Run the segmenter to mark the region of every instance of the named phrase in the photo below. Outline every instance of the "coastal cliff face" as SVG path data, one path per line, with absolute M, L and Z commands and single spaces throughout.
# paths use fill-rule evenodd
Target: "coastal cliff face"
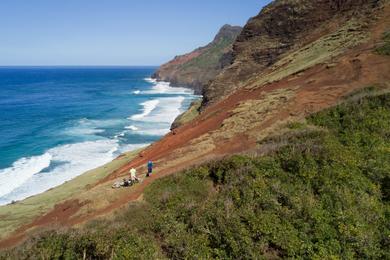
M 268 5 L 256 16 L 250 19 L 233 45 L 232 57 L 233 61 L 231 65 L 225 69 L 209 84 L 204 89 L 204 106 L 217 100 L 248 83 L 247 81 L 271 69 L 273 65 L 287 55 L 304 47 L 310 48 L 310 44 L 320 39 L 326 35 L 333 35 L 334 40 L 342 40 L 348 36 L 353 40 L 353 32 L 363 31 L 366 24 L 364 20 L 368 18 L 373 10 L 382 3 L 378 0 L 303 0 L 299 1 L 291 0 L 277 0 Z M 325 45 L 334 49 L 341 49 L 349 46 L 336 46 L 337 41 L 329 42 Z M 336 32 L 344 27 L 345 32 Z M 321 50 L 317 50 L 320 55 Z
M 242 28 L 238 26 L 224 25 L 217 34 L 212 42 L 205 46 L 197 49 L 187 54 L 177 56 L 171 61 L 161 66 L 151 77 L 162 81 L 169 81 L 174 86 L 186 87 L 194 89 L 196 94 L 201 94 L 203 87 L 208 81 L 212 79 L 225 67 L 231 64 L 232 58 L 232 45 Z

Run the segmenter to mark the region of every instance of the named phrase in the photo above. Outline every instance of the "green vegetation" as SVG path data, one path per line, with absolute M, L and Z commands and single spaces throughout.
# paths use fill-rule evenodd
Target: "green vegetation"
M 379 47 L 376 50 L 377 53 L 381 55 L 390 55 L 390 31 L 388 31 L 384 33 L 383 38 L 383 44 Z
M 354 47 L 362 43 L 368 39 L 369 34 L 362 29 L 364 23 L 357 19 L 351 19 L 336 31 L 330 34 L 324 36 L 306 46 L 303 47 L 283 57 L 272 66 L 273 71 L 267 75 L 259 75 L 259 81 L 256 81 L 256 85 L 263 84 L 280 80 L 286 77 L 303 71 L 317 64 L 324 63 L 341 54 L 347 49 Z
M 112 220 L 94 221 L 81 230 L 49 231 L 39 235 L 12 251 L 3 253 L 2 258 L 21 259 L 106 259 L 141 258 L 204 259 L 211 258 L 228 259 L 291 258 L 338 259 L 367 258 L 388 259 L 390 255 L 390 114 L 390 93 L 351 98 L 345 103 L 311 116 L 303 123 L 293 123 L 288 126 L 288 131 L 283 137 L 271 137 L 265 142 L 286 143 L 276 151 L 262 157 L 233 156 L 229 159 L 211 163 L 154 182 L 145 192 L 144 201 L 132 204 Z M 284 137 L 289 142 L 282 142 Z
M 230 47 L 234 41 L 235 38 L 222 38 L 217 42 L 215 43 L 203 53 L 199 56 L 191 60 L 183 65 L 182 68 L 184 71 L 191 70 L 195 68 L 198 68 L 203 70 L 212 69 L 217 69 L 218 65 L 223 54 L 225 53 L 226 49 Z
M 201 106 L 202 102 L 202 100 L 201 99 L 192 102 L 188 110 L 178 116 L 172 124 L 172 129 L 176 128 L 182 125 L 191 121 L 199 115 L 199 110 Z

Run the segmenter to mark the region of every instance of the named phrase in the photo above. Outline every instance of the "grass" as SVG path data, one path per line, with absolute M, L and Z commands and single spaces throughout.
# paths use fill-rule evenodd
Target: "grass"
M 234 41 L 234 39 L 226 38 L 221 38 L 221 40 L 212 46 L 203 53 L 182 66 L 183 71 L 188 71 L 193 69 L 194 67 L 197 68 L 201 68 L 202 70 L 207 69 L 216 69 L 219 62 L 222 56 L 226 50 Z
M 0 236 L 4 237 L 11 232 L 25 223 L 30 223 L 35 218 L 45 213 L 49 210 L 54 207 L 54 205 L 62 201 L 70 199 L 84 191 L 86 186 L 95 183 L 115 170 L 129 162 L 138 152 L 132 152 L 126 153 L 119 158 L 105 165 L 93 170 L 87 172 L 61 185 L 43 193 L 30 197 L 22 201 L 0 207 Z
M 272 72 L 267 75 L 262 75 L 258 77 L 262 79 L 256 82 L 256 86 L 280 80 L 286 77 L 303 71 L 317 64 L 323 63 L 340 54 L 347 49 L 355 46 L 365 41 L 368 37 L 368 33 L 363 31 L 360 27 L 361 27 L 360 21 L 352 19 L 345 24 L 337 31 L 329 35 L 324 36 L 305 47 L 293 52 L 282 58 L 272 66 Z
M 199 110 L 201 106 L 202 102 L 202 100 L 195 100 L 197 101 L 193 101 L 187 111 L 186 111 L 177 117 L 173 123 L 172 126 L 173 129 L 178 127 L 191 121 L 196 118 L 199 114 Z
M 170 69 L 175 73 L 169 76 L 172 80 L 180 85 L 187 85 L 195 87 L 199 87 L 204 85 L 214 78 L 221 69 L 222 64 L 224 56 L 230 49 L 235 39 L 229 36 L 225 36 L 216 40 L 204 47 L 196 50 L 200 52 L 200 55 L 189 60 L 181 64 L 172 65 Z
M 234 135 L 242 133 L 249 134 L 249 130 L 254 128 L 262 124 L 275 111 L 282 108 L 285 103 L 294 96 L 294 92 L 290 89 L 279 89 L 268 93 L 264 93 L 264 96 L 262 98 L 254 100 L 249 100 L 241 103 L 232 111 L 232 115 L 223 121 L 221 128 L 216 131 L 216 136 L 226 138 L 232 138 Z M 256 132 L 256 137 L 261 139 L 262 135 L 258 135 Z
M 376 49 L 376 53 L 377 53 L 381 55 L 390 55 L 390 31 L 388 31 L 383 34 L 383 44 L 377 48 Z
M 351 98 L 336 107 L 319 112 L 307 118 L 305 123 L 289 125 L 287 135 L 288 141 L 278 149 L 264 156 L 237 156 L 213 162 L 155 181 L 145 190 L 144 201 L 130 204 L 128 208 L 118 213 L 114 219 L 94 221 L 82 229 L 73 229 L 62 231 L 48 231 L 31 239 L 18 248 L 3 253 L 0 259 L 140 259 L 163 258 L 178 259 L 227 259 L 258 258 L 354 259 L 388 259 L 390 250 L 390 204 L 390 93 L 382 93 L 355 99 Z

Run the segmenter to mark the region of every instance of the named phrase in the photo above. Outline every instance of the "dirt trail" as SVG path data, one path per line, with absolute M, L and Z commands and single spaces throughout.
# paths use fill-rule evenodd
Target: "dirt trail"
M 272 127 L 279 122 L 285 122 L 292 119 L 303 118 L 309 114 L 337 104 L 343 96 L 357 89 L 374 84 L 379 84 L 389 88 L 390 80 L 390 62 L 388 57 L 374 54 L 372 50 L 386 28 L 389 28 L 390 13 L 387 9 L 383 20 L 372 29 L 373 40 L 349 51 L 331 61 L 335 65 L 319 64 L 296 75 L 290 76 L 280 81 L 261 86 L 256 86 L 251 89 L 240 89 L 225 99 L 209 107 L 195 120 L 175 130 L 143 151 L 131 162 L 88 188 L 85 192 L 98 189 L 112 184 L 113 180 L 117 179 L 127 174 L 128 170 L 134 166 L 141 173 L 147 161 L 152 160 L 162 164 L 157 164 L 156 173 L 139 184 L 131 188 L 121 196 L 115 199 L 107 206 L 96 208 L 91 212 L 78 214 L 79 210 L 88 205 L 91 201 L 81 201 L 76 198 L 56 205 L 50 212 L 19 228 L 16 232 L 6 239 L 0 241 L 0 248 L 12 247 L 23 240 L 29 230 L 56 225 L 69 226 L 77 225 L 94 218 L 108 214 L 139 198 L 147 186 L 155 180 L 209 160 L 220 158 L 226 155 L 244 152 L 257 147 L 256 132 L 272 131 Z M 233 115 L 233 111 L 243 102 L 262 99 L 277 89 L 290 89 L 294 90 L 294 96 L 285 102 L 283 107 L 269 111 L 268 117 L 254 127 L 248 125 L 245 131 L 235 134 L 233 138 L 226 139 L 216 138 L 216 134 L 226 120 Z M 191 151 L 205 142 L 215 145 L 211 148 L 197 151 L 195 155 Z

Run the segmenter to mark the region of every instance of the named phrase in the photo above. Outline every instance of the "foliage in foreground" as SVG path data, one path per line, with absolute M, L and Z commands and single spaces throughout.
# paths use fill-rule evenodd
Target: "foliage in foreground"
M 376 47 L 376 52 L 381 55 L 390 55 L 390 31 L 388 31 L 384 33 L 383 38 L 383 44 L 377 48 Z
M 221 258 L 232 259 L 289 257 L 296 258 L 390 258 L 390 207 L 390 93 L 382 95 L 360 98 L 319 113 L 307 119 L 307 125 L 292 125 L 287 144 L 271 155 L 255 158 L 239 156 L 216 162 L 156 181 L 145 191 L 145 203 L 132 204 L 126 211 L 119 213 L 113 221 L 94 221 L 82 230 L 50 231 L 33 238 L 14 250 L 3 254 L 3 258 L 32 259 L 150 259 L 155 258 L 190 259 Z

